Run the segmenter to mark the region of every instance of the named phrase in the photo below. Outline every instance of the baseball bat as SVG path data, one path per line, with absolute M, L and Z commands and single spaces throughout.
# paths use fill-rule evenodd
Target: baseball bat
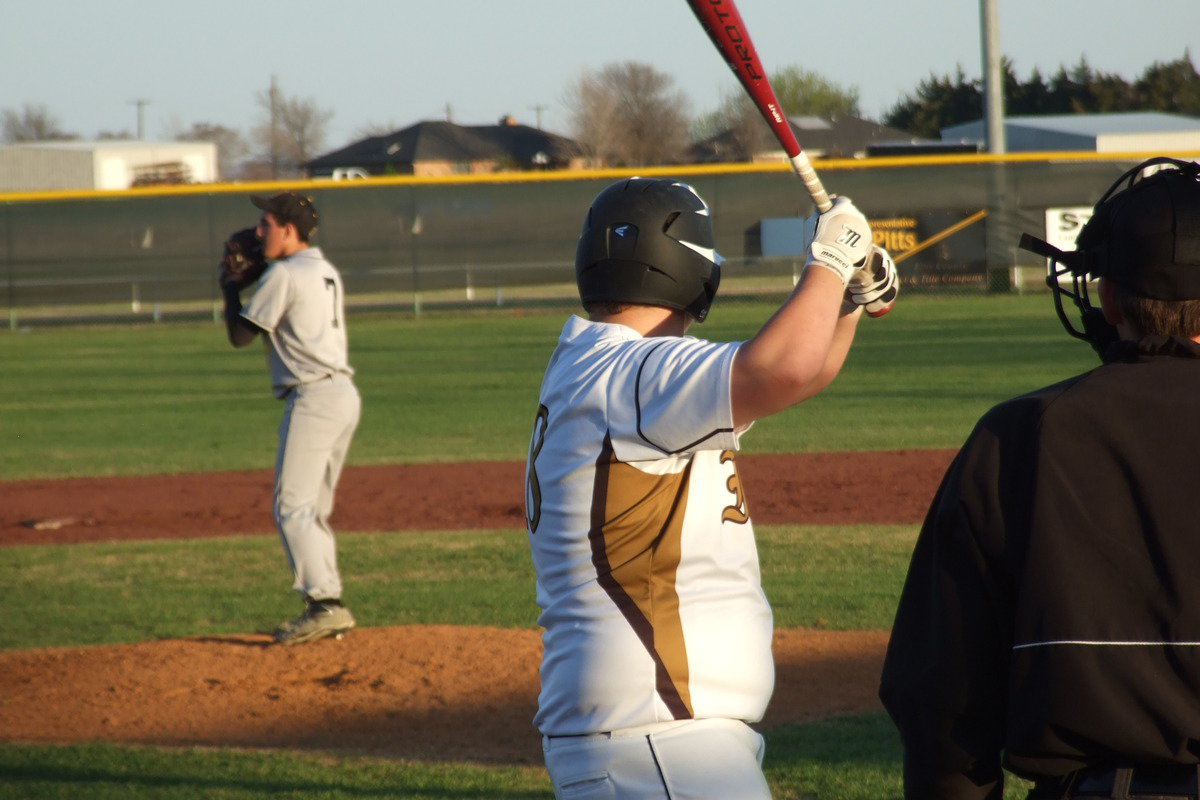
M 781 107 L 734 0 L 687 0 L 690 7 L 711 40 L 735 74 L 766 121 L 787 155 L 793 169 L 803 182 L 816 208 L 822 213 L 833 207 L 829 196 L 798 141 Z
M 711 40 L 745 89 L 786 153 L 793 169 L 803 182 L 816 208 L 823 213 L 832 207 L 832 201 L 799 143 L 782 109 L 734 0 L 687 0 L 688 4 Z M 886 315 L 892 306 L 892 301 L 875 301 L 864 308 L 867 314 L 874 317 Z

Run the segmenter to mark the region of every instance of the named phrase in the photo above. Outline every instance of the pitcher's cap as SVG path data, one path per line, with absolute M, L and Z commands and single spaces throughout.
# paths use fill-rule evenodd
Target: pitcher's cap
M 273 215 L 282 224 L 294 224 L 302 238 L 307 238 L 318 225 L 318 215 L 310 198 L 289 191 L 270 196 L 251 196 L 252 203 L 259 208 Z

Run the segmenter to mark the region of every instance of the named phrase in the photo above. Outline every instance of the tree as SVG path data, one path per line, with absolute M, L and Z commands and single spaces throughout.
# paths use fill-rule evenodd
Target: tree
M 263 148 L 262 156 L 271 164 L 271 177 L 297 176 L 303 173 L 303 164 L 313 158 L 324 146 L 327 125 L 335 112 L 319 107 L 313 98 L 291 97 L 281 94 L 273 80 L 270 89 L 256 94 L 256 101 L 266 113 L 267 120 L 255 128 L 254 138 Z
M 376 122 L 371 122 L 362 125 L 357 129 L 354 135 L 359 139 L 387 136 L 404 127 L 394 122 L 388 122 L 384 123 Z
M 42 105 L 25 104 L 20 112 L 5 108 L 2 114 L 2 139 L 7 143 L 42 141 L 58 141 L 79 139 L 78 135 L 63 131 L 58 121 L 51 115 L 46 106 Z
M 781 69 L 771 76 L 771 82 L 782 109 L 788 117 L 813 116 L 828 119 L 861 115 L 858 88 L 843 88 L 816 72 L 803 69 L 793 65 Z M 728 132 L 732 134 L 732 157 L 746 159 L 761 151 L 779 148 L 770 127 L 747 94 L 739 89 L 726 94 L 717 110 L 698 119 L 693 126 L 693 133 L 696 139 L 702 140 Z
M 1155 63 L 1145 70 L 1134 86 L 1134 91 L 1142 107 L 1191 115 L 1200 115 L 1200 76 L 1191 61 L 1190 53 L 1185 51 L 1183 57 L 1175 61 L 1162 63 Z
M 212 142 L 217 146 L 218 174 L 223 181 L 240 177 L 242 162 L 249 156 L 250 148 L 243 136 L 237 131 L 218 124 L 197 122 L 185 130 L 177 130 L 172 137 L 177 141 L 193 141 Z
M 857 87 L 844 88 L 815 71 L 806 70 L 793 65 L 781 69 L 771 77 L 773 87 L 782 107 L 789 116 L 813 116 L 825 118 L 836 118 L 846 116 L 857 116 L 861 115 L 859 92 Z
M 1049 102 L 1048 89 L 1039 70 L 1035 67 L 1028 81 L 1021 81 L 1012 75 L 1012 85 L 1007 82 L 1009 75 L 1005 69 L 1005 91 L 1006 113 L 1010 103 L 1015 107 L 1022 107 L 1033 109 L 1029 113 L 1043 114 L 1052 112 L 1047 111 Z M 1007 66 L 1007 60 L 1001 63 Z
M 1107 73 L 1097 73 L 1089 87 L 1091 102 L 1089 110 L 1092 113 L 1108 113 L 1134 110 L 1142 107 L 1135 95 L 1134 87 L 1119 75 Z
M 908 95 L 884 115 L 884 123 L 919 136 L 938 138 L 943 127 L 982 118 L 983 104 L 979 81 L 968 81 L 960 64 L 955 75 L 938 77 L 932 74 L 918 85 L 915 95 Z
M 597 72 L 586 70 L 568 89 L 564 101 L 571 110 L 571 125 L 574 137 L 602 164 L 618 166 L 637 166 L 677 163 L 685 153 L 688 141 L 686 98 L 682 92 L 674 89 L 674 79 L 649 65 L 635 62 L 610 64 Z
M 1117 75 L 1097 72 L 1082 55 L 1080 61 L 1068 71 L 1061 69 L 1054 82 L 1060 97 L 1066 101 L 1057 106 L 1056 113 L 1107 113 L 1135 108 L 1129 84 Z
M 1096 71 L 1083 56 L 1072 68 L 1061 66 L 1047 83 L 1036 68 L 1025 82 L 1017 79 L 1007 58 L 1003 60 L 1006 114 L 1017 115 L 1102 113 L 1151 110 L 1187 114 L 1200 114 L 1200 77 L 1191 61 L 1187 51 L 1176 61 L 1152 64 L 1133 84 L 1119 75 Z M 936 137 L 944 126 L 980 119 L 982 115 L 982 99 L 979 81 L 967 81 L 960 66 L 954 78 L 932 76 L 920 84 L 915 95 L 908 96 L 884 115 L 885 122 L 923 136 Z

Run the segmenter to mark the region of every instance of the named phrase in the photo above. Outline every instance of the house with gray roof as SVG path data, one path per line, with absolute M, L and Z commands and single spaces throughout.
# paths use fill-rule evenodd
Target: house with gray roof
M 850 115 L 835 117 L 797 116 L 787 119 L 807 155 L 814 158 L 860 158 L 866 155 L 870 145 L 880 142 L 913 141 L 913 135 L 899 129 Z M 784 153 L 772 136 L 759 137 L 764 142 L 770 142 L 765 149 L 755 148 L 754 152 L 746 153 L 747 147 L 736 130 L 727 130 L 691 146 L 693 159 L 700 162 L 729 162 L 738 161 L 769 162 L 786 160 Z
M 304 165 L 312 177 L 327 177 L 348 172 L 370 175 L 402 174 L 417 175 L 484 174 L 506 169 L 523 170 L 577 168 L 583 165 L 582 148 L 573 140 L 536 128 L 520 124 L 506 116 L 498 125 L 462 126 L 446 121 L 424 121 L 384 135 L 368 137 L 313 159 Z

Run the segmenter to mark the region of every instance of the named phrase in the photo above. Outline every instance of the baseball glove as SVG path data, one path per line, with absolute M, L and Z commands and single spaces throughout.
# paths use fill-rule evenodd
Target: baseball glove
M 240 290 L 258 281 L 267 266 L 261 243 L 254 228 L 247 228 L 232 233 L 224 244 L 224 253 L 220 263 L 219 282 L 222 287 L 234 286 Z

